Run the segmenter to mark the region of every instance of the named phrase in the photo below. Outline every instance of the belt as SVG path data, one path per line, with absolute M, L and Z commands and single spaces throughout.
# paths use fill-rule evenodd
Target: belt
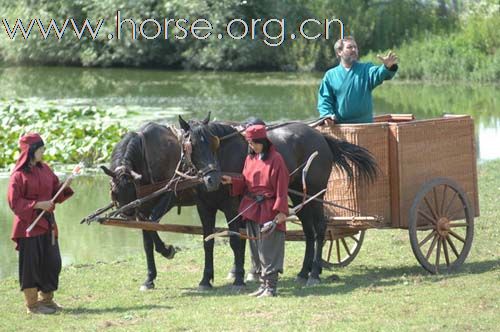
M 248 198 L 249 197 L 254 200 L 258 203 L 260 203 L 264 201 L 266 199 L 270 199 L 274 197 L 272 196 L 266 196 L 262 194 L 256 194 L 248 192 L 245 194 Z

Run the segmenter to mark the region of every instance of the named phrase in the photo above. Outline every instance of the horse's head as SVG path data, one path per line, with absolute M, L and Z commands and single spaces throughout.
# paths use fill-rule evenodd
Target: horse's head
M 118 207 L 125 205 L 131 202 L 137 198 L 136 191 L 136 187 L 137 183 L 141 178 L 142 176 L 125 166 L 116 167 L 113 171 L 104 166 L 100 166 L 104 173 L 111 177 L 110 183 L 111 189 L 111 198 L 114 203 L 118 205 Z M 131 211 L 127 214 L 131 215 L 133 211 L 128 210 Z
M 212 133 L 209 126 L 210 112 L 206 119 L 200 122 L 196 121 L 191 121 L 188 123 L 179 115 L 179 122 L 182 129 L 187 133 L 187 137 L 184 148 L 186 153 L 190 155 L 191 162 L 197 170 L 199 175 L 202 176 L 207 191 L 216 191 L 219 187 L 221 176 L 220 169 L 216 154 L 219 147 L 220 141 L 219 137 Z M 186 148 L 186 144 L 191 146 L 190 148 Z

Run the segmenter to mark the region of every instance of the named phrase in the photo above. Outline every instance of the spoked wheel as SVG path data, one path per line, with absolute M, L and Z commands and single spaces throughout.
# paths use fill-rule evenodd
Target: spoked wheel
M 359 252 L 364 239 L 365 230 L 361 230 L 347 235 L 336 235 L 330 229 L 326 234 L 325 239 L 325 243 L 323 247 L 324 252 L 323 256 L 327 262 L 333 264 L 334 267 L 344 267 L 350 264 L 355 258 Z
M 409 222 L 409 233 L 412 250 L 417 259 L 424 269 L 434 274 L 442 272 L 451 272 L 459 268 L 466 258 L 470 250 L 473 238 L 473 228 L 474 216 L 473 209 L 463 189 L 455 182 L 446 178 L 437 178 L 422 186 L 415 199 L 410 211 Z

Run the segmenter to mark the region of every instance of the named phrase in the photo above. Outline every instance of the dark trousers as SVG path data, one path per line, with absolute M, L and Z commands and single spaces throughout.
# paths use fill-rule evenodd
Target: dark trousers
M 255 271 L 260 273 L 263 278 L 270 275 L 277 275 L 279 273 L 283 273 L 284 257 L 285 251 L 285 233 L 281 231 L 276 230 L 269 235 L 262 237 L 260 231 L 261 227 L 258 223 L 251 221 L 246 221 L 247 232 L 249 236 L 259 238 L 256 240 L 249 240 L 252 258 L 253 263 L 259 265 L 255 267 Z
M 28 288 L 36 288 L 45 293 L 54 291 L 58 289 L 59 275 L 61 271 L 61 258 L 57 238 L 54 246 L 52 243 L 50 232 L 39 236 L 28 238 L 22 238 L 18 239 L 19 249 L 19 281 L 21 290 Z

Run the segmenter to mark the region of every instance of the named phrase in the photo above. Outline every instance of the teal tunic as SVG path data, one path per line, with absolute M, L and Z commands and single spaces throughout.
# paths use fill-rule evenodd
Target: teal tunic
M 375 87 L 392 78 L 398 69 L 396 64 L 389 70 L 383 65 L 377 66 L 371 63 L 363 63 L 355 62 L 349 71 L 340 64 L 326 72 L 319 89 L 318 96 L 318 111 L 321 117 L 334 114 L 338 123 L 368 123 L 373 121 L 372 91 Z

